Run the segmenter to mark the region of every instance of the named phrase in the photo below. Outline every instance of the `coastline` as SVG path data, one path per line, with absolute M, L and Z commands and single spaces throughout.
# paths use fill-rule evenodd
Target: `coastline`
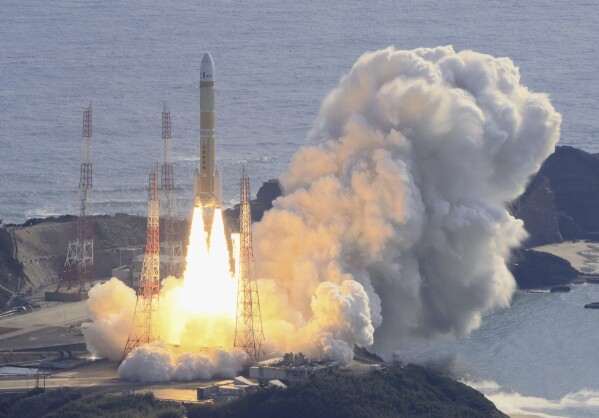
M 570 241 L 560 243 L 545 245 L 532 248 L 533 250 L 551 254 L 566 260 L 577 270 L 585 274 L 595 274 L 599 273 L 599 243 L 586 241 Z

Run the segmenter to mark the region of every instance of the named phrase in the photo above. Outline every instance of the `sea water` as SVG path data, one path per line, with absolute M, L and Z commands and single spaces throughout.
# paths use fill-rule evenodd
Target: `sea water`
M 199 65 L 204 52 L 209 50 L 215 59 L 217 92 L 217 162 L 222 172 L 225 204 L 237 201 L 242 165 L 249 173 L 254 194 L 262 181 L 282 174 L 294 152 L 302 145 L 323 98 L 363 52 L 393 45 L 401 49 L 452 44 L 458 50 L 469 49 L 512 58 L 521 69 L 522 81 L 533 90 L 547 92 L 564 118 L 561 143 L 577 146 L 592 152 L 599 151 L 598 135 L 599 59 L 599 2 L 583 0 L 569 2 L 521 1 L 483 2 L 459 0 L 449 2 L 387 1 L 366 2 L 306 0 L 301 2 L 259 1 L 71 1 L 63 0 L 37 1 L 1 0 L 0 9 L 0 218 L 17 224 L 29 218 L 77 212 L 76 193 L 79 177 L 82 112 L 91 100 L 93 111 L 94 213 L 146 213 L 148 173 L 161 157 L 161 111 L 165 100 L 172 113 L 175 175 L 181 215 L 187 216 L 191 208 L 193 172 L 199 161 Z
M 563 118 L 561 143 L 598 153 L 599 55 L 599 2 L 586 0 L 566 2 L 520 1 L 483 2 L 459 0 L 449 2 L 385 1 L 367 2 L 307 0 L 297 2 L 265 1 L 76 1 L 58 0 L 40 1 L 0 0 L 0 218 L 17 224 L 29 218 L 77 212 L 76 193 L 79 175 L 82 112 L 91 100 L 93 108 L 94 213 L 146 213 L 148 173 L 161 158 L 161 111 L 165 100 L 172 113 L 175 176 L 181 216 L 188 216 L 192 201 L 193 171 L 199 159 L 199 67 L 204 51 L 210 51 L 216 64 L 217 106 L 217 162 L 223 173 L 224 200 L 228 205 L 238 200 L 240 173 L 245 165 L 254 194 L 262 181 L 279 176 L 303 142 L 324 97 L 363 52 L 393 45 L 401 49 L 453 44 L 456 50 L 472 49 L 496 56 L 509 56 L 520 68 L 523 83 L 534 91 L 547 92 Z M 452 371 L 479 385 L 493 381 L 485 390 L 551 399 L 554 404 L 548 413 L 579 416 L 599 414 L 580 390 L 598 388 L 599 311 L 583 310 L 582 304 L 599 300 L 599 286 L 583 285 L 566 294 L 515 294 L 512 308 L 488 315 L 481 329 L 464 339 L 397 347 L 402 356 L 409 360 L 446 362 Z M 586 404 L 571 410 L 554 407 L 570 395 Z

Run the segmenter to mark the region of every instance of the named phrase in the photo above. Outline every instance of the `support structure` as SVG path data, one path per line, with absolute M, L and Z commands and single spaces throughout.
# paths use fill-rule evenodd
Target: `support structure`
M 80 294 L 85 291 L 86 285 L 93 286 L 94 277 L 93 260 L 93 225 L 91 197 L 92 187 L 92 163 L 91 150 L 92 128 L 92 108 L 91 103 L 83 113 L 82 150 L 78 196 L 79 216 L 73 222 L 72 238 L 69 242 L 66 261 L 57 286 L 57 292 L 65 285 L 67 291 L 75 286 Z
M 182 244 L 178 230 L 178 219 L 175 188 L 172 149 L 171 122 L 170 113 L 165 102 L 162 115 L 163 162 L 161 168 L 162 213 L 164 221 L 163 226 L 163 239 L 161 243 L 161 258 L 162 274 L 178 276 L 182 273 L 183 263 L 183 257 Z
M 160 283 L 159 213 L 157 167 L 150 173 L 149 188 L 147 230 L 147 237 L 145 253 L 137 296 L 132 327 L 123 354 L 123 361 L 134 348 L 154 341 L 159 338 L 156 331 L 151 325 L 158 312 Z
M 262 348 L 264 337 L 254 263 L 251 228 L 251 214 L 249 178 L 246 174 L 244 168 L 240 184 L 241 193 L 239 225 L 240 233 L 240 260 L 239 264 L 236 321 L 234 347 L 243 349 L 254 362 L 258 362 L 260 357 L 263 353 Z

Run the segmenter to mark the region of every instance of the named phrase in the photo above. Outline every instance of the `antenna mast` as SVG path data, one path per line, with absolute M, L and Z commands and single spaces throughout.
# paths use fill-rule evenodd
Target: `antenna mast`
M 162 272 L 166 275 L 173 275 L 178 277 L 182 272 L 183 257 L 182 244 L 179 238 L 178 229 L 178 220 L 174 176 L 172 149 L 171 122 L 170 112 L 165 103 L 162 113 L 163 162 L 161 169 L 161 187 L 163 199 L 162 204 L 162 211 L 164 215 L 164 231 L 163 240 L 161 246 L 161 254 Z
M 78 190 L 79 217 L 73 221 L 73 238 L 69 243 L 66 260 L 57 288 L 57 293 L 62 285 L 66 284 L 68 290 L 77 285 L 79 293 L 84 292 L 87 283 L 91 289 L 94 280 L 93 259 L 93 226 L 91 193 L 92 189 L 92 163 L 91 150 L 92 128 L 92 108 L 91 103 L 83 113 L 82 146 L 82 152 L 80 170 L 80 180 Z

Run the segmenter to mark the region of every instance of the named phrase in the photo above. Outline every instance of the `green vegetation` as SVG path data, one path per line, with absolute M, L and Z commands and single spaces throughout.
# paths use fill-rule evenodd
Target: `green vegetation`
M 335 373 L 292 386 L 285 390 L 274 389 L 262 390 L 233 402 L 215 405 L 183 404 L 167 401 L 159 401 L 151 394 L 135 395 L 82 397 L 80 393 L 67 388 L 52 390 L 35 389 L 26 393 L 0 399 L 0 418 L 23 418 L 36 417 L 55 418 L 104 417 L 127 418 L 258 418 L 282 417 L 291 418 L 308 417 L 312 418 L 411 417 L 471 417 L 500 418 L 505 417 L 483 395 L 471 388 L 431 370 L 418 366 L 408 366 L 404 368 L 395 367 L 382 372 L 375 372 L 362 375 Z
M 0 400 L 0 418 L 11 418 L 15 417 L 24 418 L 37 418 L 43 416 L 49 412 L 53 411 L 80 398 L 80 394 L 68 388 L 46 391 L 40 388 L 35 388 L 25 393 L 7 397 Z
M 140 395 L 110 396 L 99 396 L 89 399 L 83 399 L 65 406 L 59 409 L 52 414 L 45 415 L 44 418 L 77 418 L 81 417 L 100 418 L 108 417 L 115 418 L 179 418 L 185 416 L 185 408 L 179 403 L 168 401 L 158 401 L 151 392 Z
M 68 388 L 62 388 L 53 390 L 34 389 L 26 393 L 7 397 L 0 400 L 0 418 L 79 418 L 83 417 L 98 418 L 110 417 L 115 418 L 180 418 L 185 416 L 185 410 L 184 406 L 175 402 L 159 401 L 150 393 L 139 395 L 113 396 L 96 396 L 84 399 L 80 393 Z
M 290 387 L 286 390 L 265 390 L 246 397 L 232 403 L 210 407 L 198 405 L 188 406 L 188 418 L 251 418 L 256 417 L 267 418 L 284 416 L 288 418 L 313 417 L 339 418 L 380 417 L 505 417 L 482 394 L 467 386 L 424 367 L 416 366 L 408 366 L 404 368 L 395 367 L 384 372 L 375 372 L 359 376 L 338 374 L 315 378 L 308 382 Z

